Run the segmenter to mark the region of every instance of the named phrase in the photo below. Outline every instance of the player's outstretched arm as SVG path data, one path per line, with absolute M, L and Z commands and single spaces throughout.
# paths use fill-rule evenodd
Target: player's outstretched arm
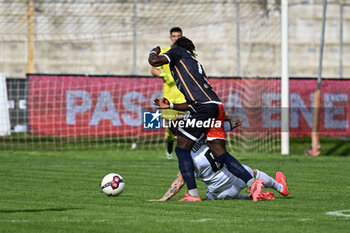
M 169 60 L 164 56 L 159 56 L 159 54 L 161 51 L 160 47 L 158 46 L 151 50 L 151 51 L 148 58 L 149 64 L 153 66 L 153 67 L 157 67 L 162 65 L 170 63 L 169 62 Z
M 161 199 L 153 200 L 148 200 L 151 201 L 165 201 L 170 200 L 174 195 L 180 191 L 184 184 L 185 183 L 180 171 L 179 171 L 177 176 L 176 178 L 173 182 L 168 190 L 163 196 Z

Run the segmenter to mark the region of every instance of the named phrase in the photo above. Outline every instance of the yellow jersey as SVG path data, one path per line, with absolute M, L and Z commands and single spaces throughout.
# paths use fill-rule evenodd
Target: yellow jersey
M 166 64 L 159 67 L 162 71 L 161 76 L 163 79 L 164 84 L 163 87 L 163 97 L 167 98 L 171 103 L 185 103 L 186 101 L 184 96 L 179 90 L 176 85 L 171 73 L 170 69 L 169 64 Z M 161 53 L 160 54 L 164 53 L 170 50 L 172 46 L 168 46 L 168 47 L 161 49 Z

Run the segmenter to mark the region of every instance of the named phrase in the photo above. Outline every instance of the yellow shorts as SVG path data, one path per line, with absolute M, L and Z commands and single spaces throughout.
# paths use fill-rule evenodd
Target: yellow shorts
M 165 138 L 167 142 L 170 142 L 175 141 L 175 137 L 171 131 L 170 132 L 169 128 L 166 128 L 165 131 Z
M 161 118 L 165 119 L 166 120 L 177 120 L 177 115 L 180 114 L 184 114 L 184 112 L 171 109 L 163 109 L 161 114 Z M 165 131 L 165 137 L 167 142 L 170 142 L 175 140 L 175 138 L 173 134 L 169 129 L 170 128 L 166 128 Z
M 165 119 L 166 120 L 177 120 L 177 115 L 180 114 L 184 114 L 184 112 L 176 110 L 170 109 L 163 109 L 161 113 L 161 118 Z

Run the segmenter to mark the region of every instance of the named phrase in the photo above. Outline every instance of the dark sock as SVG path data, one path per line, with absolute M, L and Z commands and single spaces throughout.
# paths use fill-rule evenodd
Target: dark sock
M 172 153 L 173 149 L 173 147 L 174 141 L 169 141 L 171 142 L 167 142 L 167 151 L 170 155 Z
M 242 165 L 242 164 L 231 155 L 227 152 L 222 155 L 216 158 L 217 161 L 221 163 L 224 163 L 229 171 L 237 177 L 241 179 L 246 183 L 253 178 L 250 174 Z
M 175 151 L 178 158 L 179 165 L 179 169 L 182 175 L 183 179 L 184 179 L 189 190 L 197 188 L 194 175 L 194 166 L 190 152 L 190 150 L 183 149 L 176 146 Z

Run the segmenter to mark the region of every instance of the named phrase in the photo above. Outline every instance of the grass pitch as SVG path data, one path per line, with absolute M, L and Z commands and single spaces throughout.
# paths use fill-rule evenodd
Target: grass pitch
M 141 151 L 120 151 L 116 152 L 106 151 L 50 152 L 28 152 L 0 151 L 0 232 L 149 232 L 302 232 L 350 232 L 350 203 L 349 199 L 350 187 L 350 165 L 348 156 L 324 156 L 313 158 L 300 155 L 283 156 L 279 155 L 255 154 L 235 155 L 243 163 L 261 170 L 273 176 L 278 169 L 285 173 L 289 182 L 290 195 L 287 199 L 276 193 L 276 199 L 256 203 L 246 200 L 204 201 L 200 203 L 181 203 L 176 201 L 183 197 L 184 189 L 169 202 L 148 202 L 147 200 L 161 197 L 167 189 L 177 174 L 177 160 L 167 161 L 163 152 Z M 124 193 L 117 197 L 107 197 L 100 189 L 100 182 L 105 174 L 115 172 L 122 175 L 126 182 Z M 205 186 L 198 182 L 201 196 L 205 197 Z M 344 210 L 343 212 L 329 213 Z

